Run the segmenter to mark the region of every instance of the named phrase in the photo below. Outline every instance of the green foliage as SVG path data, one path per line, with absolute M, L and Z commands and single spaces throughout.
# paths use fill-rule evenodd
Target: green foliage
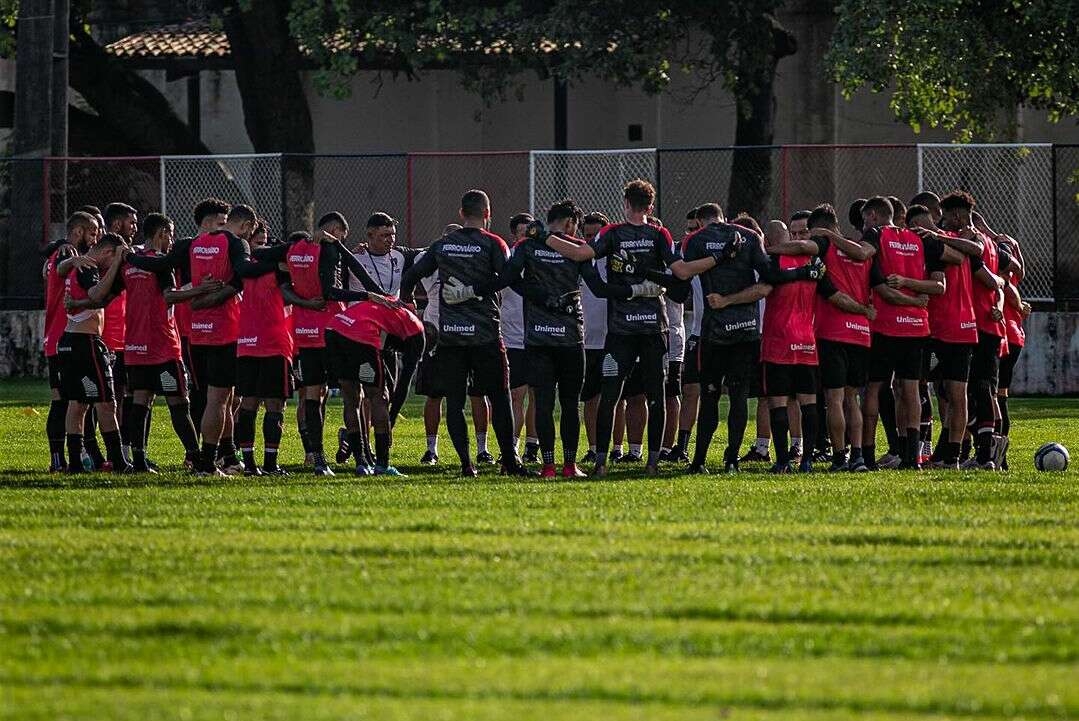
M 1008 474 L 889 473 L 775 478 L 754 473 L 735 477 L 645 479 L 624 471 L 603 482 L 517 482 L 492 475 L 464 483 L 452 476 L 452 450 L 443 435 L 443 471 L 410 467 L 411 479 L 198 479 L 172 471 L 160 478 L 92 477 L 76 480 L 28 471 L 47 460 L 43 432 L 48 390 L 40 383 L 0 385 L 0 569 L 0 670 L 3 719 L 521 719 L 736 719 L 825 721 L 972 718 L 1062 719 L 1079 717 L 1079 485 L 1074 474 L 1038 474 L 1029 469 L 1034 447 L 1051 438 L 1079 449 L 1079 401 L 1060 399 L 1013 402 L 1014 470 Z M 397 430 L 393 454 L 411 465 L 425 446 L 419 404 L 412 404 Z M 170 466 L 181 456 L 161 404 L 151 446 L 158 461 Z M 301 454 L 290 413 L 282 450 L 289 464 Z M 340 419 L 340 404 L 333 403 L 327 418 Z
M 659 92 L 670 83 L 672 68 L 701 75 L 703 84 L 719 80 L 735 92 L 758 79 L 752 74 L 759 58 L 772 50 L 771 35 L 748 38 L 745 28 L 772 27 L 764 18 L 778 5 L 777 0 L 711 3 L 610 0 L 520 0 L 483 4 L 454 0 L 415 0 L 411 2 L 334 0 L 321 3 L 294 2 L 289 17 L 291 31 L 321 70 L 318 81 L 320 90 L 337 95 L 348 93 L 349 79 L 362 67 L 383 66 L 412 78 L 424 69 L 446 67 L 459 70 L 465 86 L 489 100 L 503 96 L 527 71 L 570 80 L 596 76 L 621 85 L 638 85 L 649 92 Z M 702 34 L 705 42 L 691 38 L 691 31 Z
M 1072 0 L 842 0 L 836 4 L 837 21 L 828 58 L 832 72 L 848 97 L 863 87 L 892 94 L 890 105 L 897 117 L 918 131 L 924 126 L 946 128 L 962 141 L 1007 139 L 1013 130 L 1015 108 L 1022 106 L 1046 110 L 1053 121 L 1079 113 L 1079 62 L 1074 41 L 1079 33 L 1079 10 Z

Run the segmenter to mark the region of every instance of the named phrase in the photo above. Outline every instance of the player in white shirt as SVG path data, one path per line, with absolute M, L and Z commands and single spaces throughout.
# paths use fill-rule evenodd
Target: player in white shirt
M 526 434 L 525 452 L 521 459 L 526 463 L 535 463 L 539 461 L 539 443 L 535 424 L 534 395 L 529 386 L 529 363 L 525 351 L 523 298 L 509 287 L 501 290 L 500 322 L 503 340 L 506 348 L 509 367 L 511 400 L 514 417 L 514 439 L 518 446 L 522 427 Z M 509 244 L 511 248 L 523 239 L 528 225 L 535 219 L 529 213 L 519 213 L 511 217 L 509 224 L 510 233 Z M 526 412 L 525 403 L 528 397 L 528 407 Z

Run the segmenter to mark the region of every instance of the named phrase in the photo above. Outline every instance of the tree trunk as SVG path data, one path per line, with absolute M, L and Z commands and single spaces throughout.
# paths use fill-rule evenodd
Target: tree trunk
M 313 127 L 305 90 L 301 77 L 303 61 L 287 24 L 288 0 L 264 0 L 248 3 L 243 11 L 234 0 L 218 0 L 215 4 L 221 12 L 229 41 L 244 112 L 245 125 L 256 152 L 273 153 L 310 154 L 314 152 Z M 282 164 L 282 214 L 280 231 L 313 226 L 313 161 L 305 157 L 292 157 Z
M 794 39 L 773 17 L 764 16 L 757 22 L 746 24 L 744 32 L 739 39 L 739 65 L 736 87 L 737 113 L 735 139 L 735 146 L 758 146 L 734 151 L 728 201 L 728 210 L 731 217 L 744 210 L 762 223 L 768 219 L 761 216 L 771 206 L 774 149 L 770 148 L 774 140 L 775 106 L 774 88 L 776 68 L 780 59 L 797 51 Z

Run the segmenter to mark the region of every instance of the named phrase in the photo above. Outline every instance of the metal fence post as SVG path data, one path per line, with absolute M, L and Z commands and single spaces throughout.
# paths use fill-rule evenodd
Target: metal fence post
M 536 214 L 535 193 L 535 150 L 529 150 L 529 212 L 534 218 Z
M 1052 265 L 1052 279 L 1053 305 L 1055 310 L 1060 310 L 1059 267 L 1058 228 L 1058 205 L 1059 201 L 1057 176 L 1058 170 L 1057 161 L 1058 147 L 1054 143 L 1051 147 L 1051 199 Z

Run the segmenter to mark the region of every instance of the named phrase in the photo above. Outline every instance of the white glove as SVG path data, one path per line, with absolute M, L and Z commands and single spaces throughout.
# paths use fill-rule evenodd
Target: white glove
M 443 299 L 447 304 L 454 305 L 473 299 L 477 297 L 472 287 L 464 285 L 463 282 L 452 276 L 444 282 L 442 289 L 442 295 Z
M 661 296 L 665 291 L 664 287 L 652 281 L 645 280 L 641 283 L 631 285 L 632 298 L 648 297 L 653 298 Z

